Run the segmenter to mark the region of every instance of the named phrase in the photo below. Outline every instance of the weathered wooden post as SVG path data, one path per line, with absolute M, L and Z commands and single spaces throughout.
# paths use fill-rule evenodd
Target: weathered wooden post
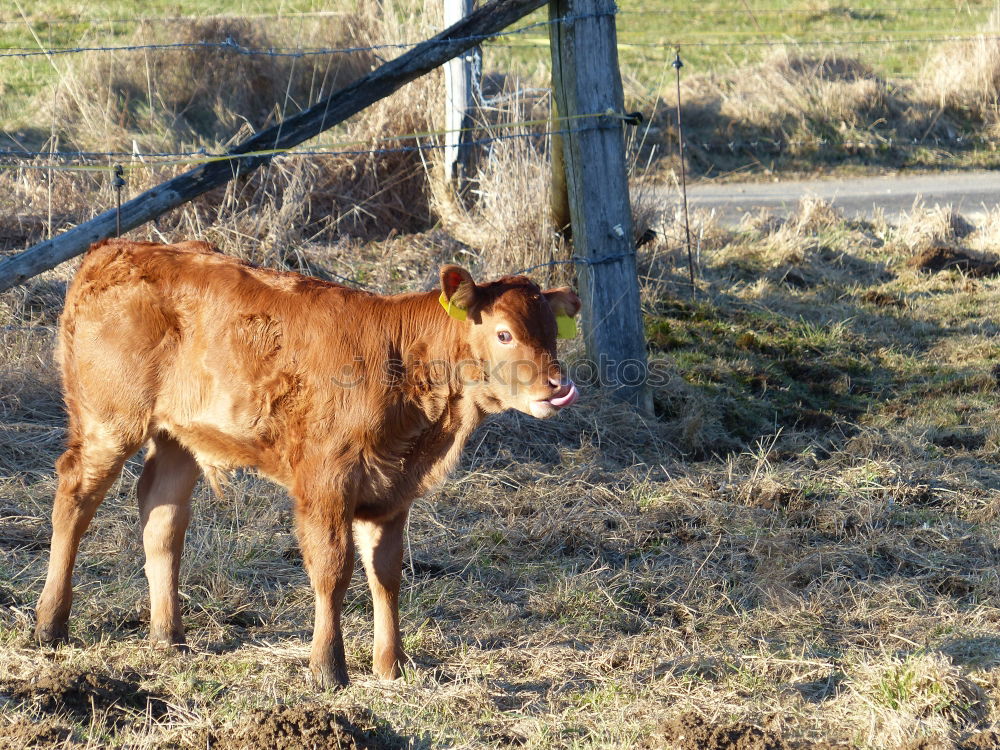
M 550 157 L 551 161 L 550 212 L 553 223 L 558 233 L 565 239 L 571 239 L 571 222 L 566 179 L 566 167 L 564 159 L 564 148 L 561 122 L 559 115 L 554 92 L 551 101 L 550 126 Z
M 575 256 L 585 260 L 577 265 L 585 348 L 600 380 L 617 397 L 649 413 L 653 405 L 646 378 L 647 362 L 640 303 L 624 144 L 623 93 L 618 63 L 614 0 L 551 0 L 549 4 L 552 60 L 554 101 L 563 119 L 563 149 Z
M 476 86 L 475 77 L 480 75 L 480 66 L 476 65 L 477 57 L 481 59 L 480 47 L 475 47 L 444 64 L 445 91 L 445 124 L 444 177 L 446 182 L 451 182 L 460 193 L 463 189 L 466 177 L 471 171 L 473 154 L 472 139 L 473 113 L 476 105 L 475 96 Z M 474 0 L 444 0 L 444 24 L 447 28 L 473 12 Z

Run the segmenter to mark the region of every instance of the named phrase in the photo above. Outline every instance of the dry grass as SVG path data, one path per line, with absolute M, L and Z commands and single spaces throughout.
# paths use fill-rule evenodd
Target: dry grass
M 689 75 L 683 82 L 681 98 L 690 171 L 718 178 L 730 172 L 768 174 L 777 171 L 807 172 L 840 166 L 867 167 L 939 166 L 951 163 L 991 166 L 994 162 L 981 141 L 996 136 L 1000 87 L 1000 44 L 997 40 L 998 16 L 995 11 L 977 38 L 937 45 L 921 70 L 912 79 L 892 80 L 860 60 L 830 52 L 805 50 L 795 47 L 777 48 L 769 58 L 726 71 Z M 660 177 L 669 177 L 676 160 L 676 97 L 671 86 L 650 96 L 648 89 L 634 86 L 632 107 L 654 112 L 646 144 L 660 156 Z
M 63 65 L 56 88 L 39 94 L 36 106 L 46 121 L 58 123 L 52 130 L 64 148 L 96 151 L 113 150 L 163 151 L 217 147 L 242 130 L 261 130 L 323 98 L 370 70 L 376 59 L 370 52 L 299 58 L 233 54 L 230 50 L 207 47 L 192 47 L 173 50 L 132 51 L 86 56 Z M 356 14 L 329 20 L 313 20 L 293 32 L 285 30 L 284 38 L 273 38 L 257 24 L 235 18 L 176 22 L 170 36 L 179 44 L 230 40 L 247 49 L 326 46 L 355 47 L 369 44 L 377 32 L 370 22 L 378 16 Z M 139 46 L 159 43 L 163 32 L 159 24 L 140 24 L 126 44 Z
M 524 96 L 515 89 L 501 91 L 510 98 L 508 102 L 485 114 L 492 122 L 483 122 L 486 135 L 504 138 L 482 146 L 477 156 L 475 174 L 460 197 L 450 185 L 438 180 L 431 181 L 432 207 L 445 230 L 468 246 L 471 265 L 481 274 L 495 277 L 555 260 L 567 260 L 572 252 L 557 232 L 551 217 L 551 169 L 547 156 L 553 146 L 551 136 L 537 135 L 538 127 L 511 130 L 503 124 L 521 122 L 547 115 L 547 102 Z M 540 281 L 549 285 L 567 282 L 572 275 L 570 267 L 557 264 L 539 271 Z M 524 136 L 507 138 L 518 133 Z M 441 168 L 435 164 L 435 173 Z
M 38 93 L 36 107 L 50 124 L 47 142 L 34 144 L 38 149 L 159 152 L 217 151 L 304 109 L 378 64 L 373 52 L 298 58 L 239 55 L 210 47 L 144 54 L 131 52 L 77 58 L 57 63 L 60 75 L 54 88 Z M 243 181 L 212 192 L 159 220 L 156 227 L 162 235 L 204 235 L 228 250 L 262 261 L 282 262 L 278 249 L 291 241 L 342 236 L 385 237 L 393 232 L 423 230 L 431 225 L 424 166 L 419 152 L 407 149 L 429 139 L 400 137 L 434 130 L 440 95 L 435 75 L 418 80 L 305 146 L 347 152 L 324 157 L 281 159 Z M 265 49 L 352 46 L 418 40 L 426 29 L 403 7 L 362 4 L 355 13 L 263 27 L 232 19 L 177 23 L 179 41 L 232 39 L 246 48 Z M 10 190 L 11 217 L 17 217 L 17 227 L 8 229 L 10 245 L 28 244 L 66 224 L 114 204 L 106 175 L 21 172 L 6 170 L 0 178 Z M 128 163 L 126 198 L 190 167 L 157 167 L 135 157 Z M 155 42 L 158 28 L 140 26 L 132 43 Z
M 998 119 L 998 97 L 1000 93 L 1000 41 L 996 38 L 1000 27 L 1000 13 L 995 8 L 981 35 L 972 40 L 950 43 L 937 48 L 928 60 L 921 76 L 928 97 L 937 103 L 942 112 L 950 111 L 962 117 L 970 117 L 995 127 Z
M 942 114 L 921 88 L 910 82 L 888 80 L 860 61 L 830 53 L 811 53 L 780 47 L 767 60 L 730 71 L 687 76 L 683 83 L 681 97 L 690 171 L 713 176 L 728 172 L 810 171 L 840 164 L 901 166 L 930 159 L 939 139 L 951 139 L 968 128 L 966 121 Z M 640 98 L 635 104 L 654 111 L 648 144 L 657 148 L 661 157 L 671 160 L 676 152 L 676 95 L 671 91 L 653 103 Z M 924 152 L 914 150 L 914 139 Z M 954 147 L 950 140 L 944 150 Z
M 405 563 L 404 632 L 413 663 L 405 680 L 387 685 L 367 677 L 371 628 L 369 595 L 360 576 L 348 593 L 348 653 L 355 684 L 344 693 L 316 695 L 304 679 L 312 601 L 290 529 L 288 500 L 277 489 L 246 474 L 237 477 L 221 501 L 199 487 L 184 567 L 185 620 L 194 650 L 188 657 L 167 656 L 145 646 L 146 611 L 133 486 L 138 466 L 131 463 L 99 513 L 81 551 L 72 648 L 37 652 L 27 638 L 44 568 L 54 461 L 63 434 L 48 334 L 64 269 L 3 296 L 2 321 L 4 327 L 0 539 L 0 666 L 8 692 L 55 662 L 68 668 L 128 679 L 167 703 L 163 715 L 115 723 L 113 710 L 58 715 L 32 729 L 102 746 L 189 747 L 246 731 L 245 715 L 307 700 L 357 720 L 388 746 L 656 747 L 680 742 L 676 728 L 694 714 L 730 733 L 800 747 L 954 748 L 999 722 L 998 499 L 995 336 L 1000 280 L 914 270 L 905 263 L 927 236 L 973 251 L 991 243 L 997 216 L 971 229 L 945 210 L 918 211 L 902 225 L 844 222 L 825 204 L 807 203 L 789 221 L 758 219 L 731 231 L 696 215 L 696 235 L 702 237 L 699 302 L 685 303 L 682 261 L 667 240 L 651 246 L 645 256 L 647 325 L 666 378 L 656 389 L 659 419 L 647 422 L 590 392 L 579 407 L 547 423 L 512 414 L 487 424 L 471 442 L 458 475 L 414 508 Z M 377 284 L 419 289 L 435 240 L 423 251 L 411 239 L 354 247 Z M 36 703 L 10 700 L 0 710 L 0 720 L 21 732 L 37 715 Z M 661 218 L 665 237 L 675 232 L 669 216 Z

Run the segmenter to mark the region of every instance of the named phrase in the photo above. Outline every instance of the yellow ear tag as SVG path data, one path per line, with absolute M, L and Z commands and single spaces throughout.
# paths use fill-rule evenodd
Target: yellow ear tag
M 442 292 L 439 298 L 439 302 L 448 315 L 457 320 L 464 321 L 467 319 L 467 312 L 464 308 L 459 307 L 448 299 L 442 290 Z
M 577 326 L 574 318 L 563 314 L 556 315 L 557 329 L 557 337 L 563 339 L 574 339 L 577 335 Z

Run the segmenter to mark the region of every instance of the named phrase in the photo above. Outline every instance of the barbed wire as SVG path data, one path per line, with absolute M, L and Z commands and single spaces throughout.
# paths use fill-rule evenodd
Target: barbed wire
M 332 48 L 246 48 L 229 37 L 221 42 L 208 41 L 144 44 L 117 46 L 97 46 L 35 49 L 7 47 L 0 47 L 0 58 L 23 58 L 46 57 L 94 52 L 127 52 L 194 49 L 213 49 L 233 52 L 240 55 L 298 59 L 312 57 L 411 48 L 418 43 L 393 44 Z M 874 46 L 945 43 L 954 42 L 1000 41 L 1000 34 L 977 34 L 920 37 L 882 37 L 870 39 L 851 39 L 837 38 L 807 39 L 785 36 L 778 40 L 690 41 L 666 39 L 653 42 L 617 42 L 618 51 L 632 51 L 661 50 L 668 55 L 678 48 L 792 47 L 801 46 L 828 47 Z M 550 40 L 546 37 L 539 37 L 522 44 L 498 42 L 491 42 L 490 47 L 509 49 L 535 49 L 549 46 Z M 496 36 L 479 35 L 462 39 L 488 41 Z M 754 30 L 746 34 L 757 34 Z
M 39 49 L 23 47 L 0 47 L 0 58 L 22 58 L 56 56 L 92 52 L 125 52 L 190 49 L 213 49 L 251 56 L 298 58 L 411 48 L 421 43 L 389 43 L 377 45 L 327 48 L 250 48 L 242 46 L 230 36 L 219 42 L 207 41 L 140 44 L 115 46 L 53 47 Z M 676 41 L 668 39 L 648 42 L 618 42 L 618 50 L 634 48 L 662 48 L 668 51 L 681 47 L 814 46 L 884 45 L 967 41 L 1000 41 L 1000 34 L 976 33 L 939 36 L 916 37 L 911 34 L 939 34 L 937 31 L 909 30 L 903 36 L 866 39 L 824 38 L 803 38 L 784 35 L 780 32 L 759 32 L 755 30 L 725 32 L 729 35 L 782 35 L 782 39 L 761 41 L 748 40 L 728 41 Z M 547 36 L 529 39 L 523 44 L 497 42 L 489 46 L 510 49 L 532 49 L 551 44 Z M 481 35 L 437 41 L 443 43 L 459 40 L 488 41 L 506 32 L 495 35 Z M 688 32 L 689 35 L 720 35 L 717 31 Z M 859 35 L 868 34 L 873 32 L 854 32 Z M 538 24 L 548 24 L 553 22 L 547 21 Z
M 835 138 L 826 138 L 783 140 L 759 137 L 752 139 L 735 139 L 724 141 L 702 141 L 696 138 L 685 137 L 685 148 L 693 146 L 709 152 L 751 153 L 779 153 L 787 150 L 807 147 L 830 148 L 845 150 L 899 150 L 929 148 L 940 148 L 950 145 L 964 148 L 974 145 L 1000 147 L 1000 140 L 974 134 L 948 136 L 930 136 L 909 138 L 892 136 L 878 136 L 873 140 L 839 140 Z
M 226 159 L 296 152 L 292 150 L 272 150 L 248 152 L 235 155 L 224 152 L 210 153 L 203 147 L 192 151 L 159 152 L 119 151 L 35 151 L 8 149 L 0 151 L 0 158 L 58 158 L 62 159 L 77 158 L 93 159 L 100 158 L 174 158 L 198 157 L 206 159 Z M 467 133 L 490 129 L 508 129 L 518 127 L 530 127 L 560 122 L 607 117 L 629 120 L 635 117 L 634 113 L 629 115 L 606 112 L 604 113 L 589 113 L 494 123 L 463 128 L 426 130 L 370 139 L 357 139 L 330 144 L 325 144 L 323 148 L 334 148 L 356 144 L 410 140 L 427 137 L 438 137 L 453 133 Z
M 672 39 L 665 39 L 649 42 L 638 42 L 618 41 L 617 46 L 619 52 L 640 52 L 647 55 L 649 50 L 659 50 L 670 56 L 676 49 L 697 47 L 708 48 L 767 47 L 826 46 L 834 47 L 849 46 L 878 46 L 954 42 L 1000 41 L 1000 34 L 975 33 L 933 37 L 882 37 L 870 39 L 846 39 L 840 38 L 806 39 L 784 35 L 779 32 L 772 32 L 772 35 L 781 35 L 781 39 L 762 41 L 749 40 L 731 41 L 676 41 Z M 534 49 L 550 46 L 550 40 L 546 37 L 526 38 L 523 43 L 492 42 L 489 48 L 516 49 Z M 940 33 L 935 31 L 929 31 L 925 33 Z M 717 34 L 720 32 L 705 32 Z
M 196 166 L 218 161 L 239 161 L 247 158 L 262 157 L 282 158 L 295 157 L 325 157 L 348 156 L 383 155 L 446 149 L 446 145 L 442 143 L 427 143 L 410 146 L 376 149 L 317 150 L 277 150 L 241 153 L 214 156 L 197 159 L 183 159 L 155 162 L 133 162 L 122 165 L 123 169 L 132 170 L 174 166 Z M 29 169 L 78 172 L 84 171 L 97 172 L 107 172 L 110 166 L 79 164 L 75 165 L 59 164 L 15 163 L 0 163 L 0 169 Z M 491 136 L 468 141 L 469 145 L 483 145 L 515 138 L 536 137 L 567 134 L 580 131 L 580 129 L 561 129 L 527 134 L 520 133 Z
M 154 43 L 108 46 L 47 47 L 43 48 L 13 47 L 0 47 L 0 58 L 22 58 L 59 56 L 92 52 L 130 52 L 156 50 L 196 49 L 201 48 L 229 51 L 248 56 L 286 57 L 297 58 L 312 56 L 374 52 L 390 49 L 409 49 L 426 43 L 437 44 L 452 44 L 456 42 L 481 42 L 497 38 L 503 38 L 520 35 L 537 28 L 587 19 L 614 16 L 618 11 L 612 11 L 570 15 L 538 21 L 515 29 L 486 34 L 473 35 L 436 40 L 432 39 L 405 43 L 386 43 L 373 45 L 325 48 L 282 48 L 258 49 L 245 47 L 230 36 L 221 41 L 207 41 Z
M 784 31 L 778 30 L 750 29 L 732 29 L 721 32 L 717 29 L 697 30 L 683 32 L 685 37 L 752 36 L 783 36 L 798 41 L 815 41 L 814 37 L 830 33 L 827 31 L 817 31 L 803 30 L 800 35 L 793 36 Z M 940 29 L 900 29 L 890 32 L 879 30 L 838 31 L 838 38 L 878 34 L 884 39 L 907 38 L 913 35 L 928 34 L 941 34 Z M 642 29 L 621 28 L 617 30 L 618 37 L 636 34 L 649 35 L 649 31 Z M 972 34 L 976 36 L 984 36 L 989 34 L 985 31 L 974 32 L 964 30 L 952 34 L 957 36 Z M 657 44 L 660 42 L 647 42 L 647 44 Z
M 952 35 L 932 37 L 883 37 L 871 39 L 855 40 L 838 38 L 818 39 L 800 39 L 787 36 L 780 40 L 770 41 L 743 40 L 739 41 L 678 41 L 666 40 L 654 42 L 631 42 L 619 44 L 619 49 L 639 48 L 662 49 L 669 53 L 678 48 L 756 47 L 821 46 L 854 46 L 958 42 L 979 41 L 1000 41 L 1000 35 L 979 33 L 970 35 Z
M 660 9 L 640 9 L 618 10 L 618 15 L 665 15 L 669 16 L 744 15 L 797 15 L 822 16 L 826 15 L 849 16 L 856 14 L 869 15 L 886 13 L 901 14 L 919 14 L 934 13 L 971 15 L 978 11 L 984 13 L 990 11 L 988 7 L 973 9 L 956 5 L 911 7 L 885 5 L 869 7 L 838 6 L 824 9 L 786 8 L 724 8 L 706 9 L 699 7 Z M 344 11 L 281 11 L 283 12 L 226 14 L 141 16 L 125 18 L 83 16 L 33 19 L 0 19 L 0 26 L 60 26 L 124 24 L 131 23 L 169 23 L 181 21 L 236 21 L 250 19 L 276 19 L 333 18 L 350 15 Z
M 691 40 L 691 36 L 722 36 L 717 30 L 687 31 L 680 40 L 638 41 L 619 42 L 618 49 L 675 49 L 679 47 L 828 46 L 883 45 L 951 42 L 960 41 L 1000 41 L 1000 35 L 984 32 L 941 35 L 938 30 L 911 29 L 867 39 L 844 38 L 844 34 L 860 36 L 876 33 L 871 31 L 841 31 L 836 37 L 810 38 L 785 35 L 780 31 L 762 31 L 758 29 L 728 30 L 723 35 L 744 37 L 783 35 L 777 40 Z M 298 58 L 377 52 L 393 49 L 409 49 L 425 42 L 387 43 L 338 47 L 285 47 L 255 48 L 244 46 L 230 35 L 222 40 L 209 40 L 112 45 L 29 47 L 0 47 L 0 58 L 23 58 L 59 56 L 97 52 L 123 53 L 164 50 L 212 49 L 247 56 Z M 583 19 L 619 15 L 694 13 L 692 9 L 616 11 L 574 15 L 537 21 L 518 28 L 487 35 L 474 35 L 433 42 L 441 44 L 457 41 L 491 42 L 492 47 L 515 49 L 529 49 L 550 44 L 548 37 L 526 38 L 524 44 L 493 41 L 522 36 L 535 29 Z M 618 30 L 619 39 L 634 33 L 644 35 L 646 31 L 623 28 Z M 901 13 L 917 9 L 894 8 Z M 740 9 L 731 9 L 730 13 L 748 13 Z M 924 8 L 928 12 L 947 8 Z M 164 17 L 164 21 L 183 17 Z M 270 17 L 264 13 L 253 17 Z M 801 10 L 780 12 L 808 12 Z
M 826 15 L 839 15 L 887 13 L 966 13 L 970 12 L 958 6 L 936 6 L 914 7 L 893 6 L 855 7 L 836 6 L 831 8 L 805 9 L 768 8 L 764 9 L 756 8 L 749 9 L 731 8 L 707 9 L 699 8 L 653 9 L 627 10 L 619 12 L 623 15 L 801 15 L 821 16 Z M 976 10 L 989 11 L 988 7 Z
M 296 19 L 315 17 L 316 18 L 333 18 L 350 15 L 347 11 L 291 11 L 287 12 L 224 14 L 145 16 L 135 16 L 127 18 L 105 18 L 80 16 L 72 17 L 28 19 L 0 19 L 0 26 L 16 25 L 21 26 L 70 26 L 85 25 L 96 26 L 110 24 L 143 23 L 169 23 L 181 21 L 236 21 L 250 19 L 279 19 L 283 18 Z
M 360 149 L 343 149 L 332 147 L 305 149 L 268 149 L 235 153 L 210 153 L 203 149 L 191 152 L 145 152 L 132 151 L 82 152 L 60 151 L 0 151 L 0 159 L 17 160 L 12 162 L 0 162 L 0 169 L 30 169 L 64 171 L 108 171 L 109 165 L 87 164 L 49 164 L 24 161 L 28 159 L 93 160 L 112 159 L 141 159 L 121 165 L 123 169 L 132 170 L 173 166 L 194 166 L 220 161 L 234 161 L 257 157 L 284 157 L 377 155 L 442 149 L 446 148 L 444 143 L 433 142 L 392 148 Z M 637 113 L 603 112 L 544 118 L 460 129 L 424 131 L 379 138 L 375 142 L 418 140 L 422 138 L 437 138 L 448 133 L 464 133 L 493 129 L 528 128 L 558 122 L 568 122 L 606 118 L 632 123 L 636 122 Z M 492 135 L 470 140 L 468 145 L 482 145 L 517 138 L 536 138 L 580 132 L 589 128 L 564 128 Z M 372 142 L 367 139 L 342 142 L 338 145 Z

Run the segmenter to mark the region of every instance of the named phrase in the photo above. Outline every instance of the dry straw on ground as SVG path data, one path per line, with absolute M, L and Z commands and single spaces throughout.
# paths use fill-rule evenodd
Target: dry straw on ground
M 187 658 L 166 655 L 143 646 L 147 621 L 134 495 L 135 463 L 102 507 L 81 552 L 73 647 L 45 654 L 28 644 L 28 628 L 46 557 L 47 515 L 62 432 L 49 334 L 64 270 L 4 295 L 3 411 L 0 648 L 7 737 L 99 742 L 134 747 L 307 738 L 322 730 L 386 748 L 447 742 L 460 747 L 679 746 L 689 734 L 722 747 L 975 747 L 998 721 L 998 493 L 994 334 L 1000 282 L 951 270 L 928 272 L 905 264 L 927 233 L 973 253 L 996 220 L 992 216 L 973 230 L 941 210 L 914 213 L 904 227 L 843 221 L 826 205 L 806 202 L 791 220 L 755 219 L 736 232 L 712 226 L 710 216 L 695 215 L 697 235 L 703 237 L 699 302 L 687 302 L 680 248 L 663 238 L 646 249 L 644 269 L 650 341 L 668 376 L 656 390 L 659 418 L 647 421 L 591 392 L 573 411 L 544 424 L 516 414 L 492 421 L 473 438 L 457 476 L 414 509 L 405 563 L 404 628 L 413 663 L 405 681 L 388 685 L 366 677 L 371 607 L 361 578 L 348 592 L 348 652 L 356 685 L 344 693 L 315 696 L 304 677 L 311 599 L 290 528 L 288 501 L 277 489 L 248 475 L 237 476 L 221 501 L 199 488 L 185 559 L 185 617 L 194 650 Z M 403 253 L 404 240 L 368 246 L 373 279 L 392 279 L 397 268 L 413 267 L 401 285 L 420 288 L 428 255 Z M 108 679 L 139 687 L 159 708 L 149 714 L 118 706 Z M 66 705 L 53 717 L 37 724 L 47 700 Z M 313 247 L 305 256 L 320 264 L 338 256 Z M 297 713 L 277 706 L 303 701 L 318 706 Z M 664 216 L 661 237 L 673 235 L 672 219 Z

